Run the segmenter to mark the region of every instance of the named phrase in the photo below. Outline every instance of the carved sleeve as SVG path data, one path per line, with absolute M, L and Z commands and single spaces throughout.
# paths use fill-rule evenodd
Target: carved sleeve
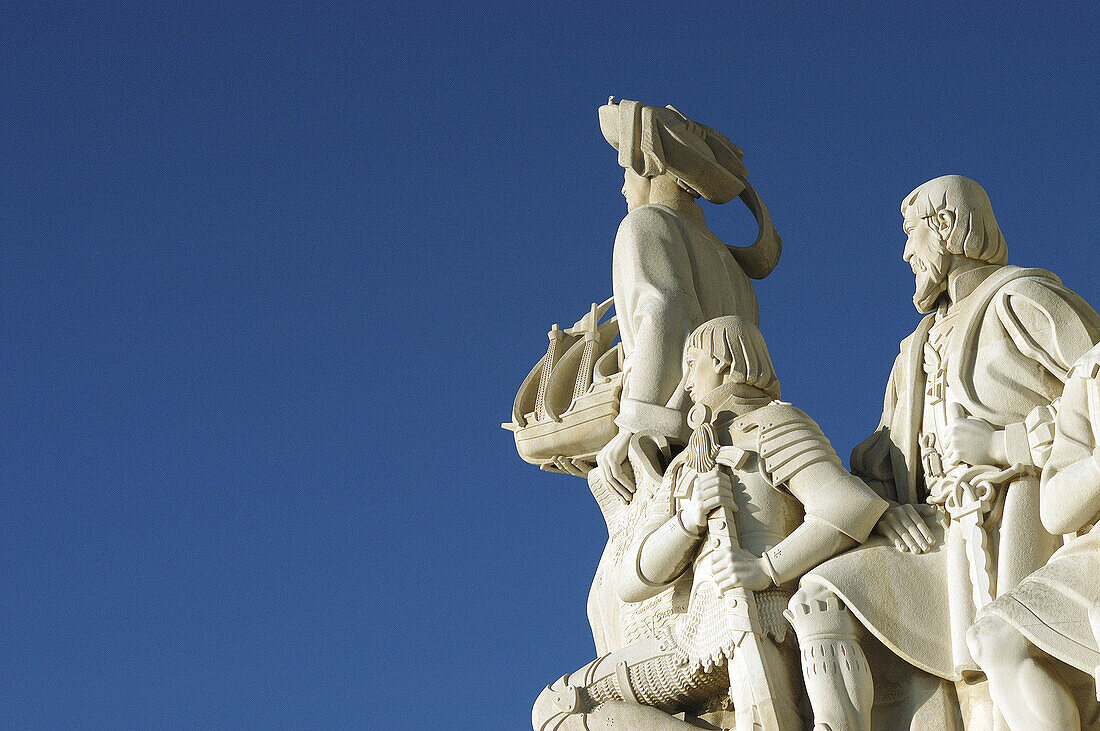
M 1100 337 L 1100 316 L 1080 296 L 1052 281 L 1036 278 L 1023 278 L 1008 285 L 996 304 L 998 318 L 1020 353 L 1035 361 L 1060 381 L 1064 383 L 1073 364 L 1087 352 Z
M 776 585 L 781 585 L 799 578 L 808 571 L 835 555 L 855 545 L 857 542 L 831 525 L 812 516 L 807 516 L 806 520 L 778 544 L 764 553 L 764 557 L 770 569 L 771 576 Z
M 996 314 L 1017 350 L 1049 373 L 1058 391 L 1049 395 L 1051 402 L 1057 400 L 1073 364 L 1087 352 L 1100 337 L 1100 316 L 1078 295 L 1056 283 L 1028 277 L 1010 285 L 996 303 Z M 1023 422 L 1007 424 L 1005 428 L 1005 444 L 1009 463 L 1019 463 L 1043 466 L 1050 451 L 1054 433 L 1054 407 L 1042 405 L 1030 411 Z
M 1040 514 L 1045 527 L 1053 534 L 1068 534 L 1076 532 L 1088 523 L 1095 520 L 1100 509 L 1100 467 L 1096 453 L 1100 428 L 1100 365 L 1093 350 L 1072 370 L 1059 405 L 1053 445 L 1042 475 L 1040 499 Z
M 690 533 L 684 526 L 675 508 L 675 500 L 671 494 L 681 470 L 675 461 L 669 468 L 660 486 L 648 499 L 642 524 L 631 541 L 616 571 L 616 587 L 621 600 L 628 602 L 638 602 L 655 595 L 675 581 L 690 567 L 703 534 Z
M 693 314 L 700 309 L 693 286 L 691 263 L 682 232 L 670 213 L 651 206 L 643 206 L 630 213 L 623 221 L 616 237 L 613 259 L 614 296 L 625 353 L 623 387 L 618 425 L 632 432 L 656 428 L 667 436 L 678 437 L 683 429 L 683 413 L 678 409 L 669 407 L 670 400 L 676 393 L 682 374 L 681 364 L 683 345 L 693 326 Z
M 862 481 L 845 470 L 828 440 L 819 427 L 807 414 L 787 403 L 768 409 L 759 426 L 759 450 L 765 471 L 769 474 L 773 485 L 782 485 L 804 506 L 806 514 L 829 526 L 857 542 L 864 542 L 888 504 Z
M 1023 422 L 1007 424 L 1005 428 L 1006 457 L 1009 464 L 1017 464 L 1034 465 L 1042 469 L 1049 457 L 1055 431 L 1055 422 L 1059 399 L 1056 399 L 1052 404 L 1039 406 L 1030 411 Z

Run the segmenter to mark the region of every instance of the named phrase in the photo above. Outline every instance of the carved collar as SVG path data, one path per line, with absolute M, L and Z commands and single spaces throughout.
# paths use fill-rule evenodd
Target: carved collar
M 950 308 L 952 309 L 969 295 L 983 282 L 991 275 L 1003 267 L 1000 265 L 987 265 L 970 270 L 961 274 L 949 283 L 948 287 L 951 304 Z

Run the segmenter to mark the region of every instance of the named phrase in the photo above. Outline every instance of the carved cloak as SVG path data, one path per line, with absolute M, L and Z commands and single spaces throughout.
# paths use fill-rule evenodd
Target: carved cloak
M 1073 530 L 1065 545 L 1041 568 L 1026 578 L 1014 589 L 989 605 L 985 611 L 1004 619 L 1043 651 L 1089 674 L 1094 674 L 1100 662 L 1100 652 L 1088 616 L 1089 609 L 1100 604 L 1100 525 L 1096 525 L 1098 516 L 1092 515 L 1083 526 L 1079 515 L 1073 525 L 1061 519 L 1055 530 Z M 1100 443 L 1100 347 L 1096 347 L 1077 363 L 1071 372 L 1058 410 L 1056 434 L 1051 454 L 1043 473 L 1041 498 L 1044 502 L 1044 514 L 1060 517 L 1082 505 L 1096 505 L 1100 496 L 1100 465 L 1094 455 Z
M 1006 266 L 986 268 L 983 281 L 956 303 L 958 322 L 949 337 L 946 380 L 951 401 L 963 405 L 969 414 L 986 420 L 1022 444 L 1008 444 L 1012 456 L 1028 452 L 1026 419 L 1033 410 L 1046 408 L 1061 394 L 1070 366 L 1100 338 L 1100 315 L 1047 271 Z M 806 575 L 803 581 L 821 583 L 834 591 L 877 638 L 909 663 L 944 679 L 957 680 L 978 669 L 965 645 L 965 634 L 975 615 L 967 559 L 946 541 L 946 519 L 929 521 L 938 545 L 926 554 L 899 552 L 891 542 L 877 536 L 852 551 L 828 561 Z M 926 381 L 922 354 L 934 317 L 929 315 L 903 343 L 889 379 L 879 430 L 852 452 L 851 469 L 889 499 L 917 504 L 928 499 L 918 443 L 924 410 Z M 1003 493 L 990 529 L 997 576 L 996 595 L 1004 594 L 1049 558 L 1057 544 L 1038 519 L 1038 475 L 1034 469 L 1000 489 Z

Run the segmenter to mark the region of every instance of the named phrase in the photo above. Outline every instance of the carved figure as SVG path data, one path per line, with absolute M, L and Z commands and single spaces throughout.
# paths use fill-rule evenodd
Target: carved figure
M 598 111 L 602 134 L 616 151 L 624 173 L 623 193 L 629 209 L 617 232 L 613 256 L 613 292 L 624 356 L 621 400 L 616 421 L 618 431 L 596 457 L 600 477 L 628 502 L 636 487 L 627 457 L 631 435 L 653 429 L 673 440 L 685 434 L 686 401 L 675 400 L 681 375 L 680 358 L 685 337 L 705 320 L 724 315 L 738 315 L 757 323 L 757 301 L 748 277 L 764 278 L 777 263 L 782 245 L 765 207 L 747 181 L 742 151 L 714 129 L 695 123 L 676 110 L 611 99 Z M 694 202 L 699 196 L 719 205 L 740 196 L 759 221 L 760 233 L 755 243 L 743 248 L 727 246 L 707 228 L 702 209 Z
M 1100 337 L 1100 315 L 1047 271 L 1006 266 L 1007 248 L 986 194 L 976 182 L 960 176 L 945 176 L 925 183 L 905 197 L 901 207 L 907 239 L 904 256 L 915 274 L 914 305 L 928 315 L 903 343 L 889 378 L 879 430 L 852 452 L 851 468 L 894 503 L 877 526 L 880 536 L 808 572 L 790 604 L 790 616 L 803 649 L 805 682 L 817 725 L 832 729 L 869 729 L 871 724 L 872 675 L 853 668 L 865 667 L 858 629 L 860 625 L 911 666 L 949 682 L 976 678 L 979 671 L 965 640 L 978 610 L 1048 561 L 1058 541 L 1040 522 L 1038 464 L 1042 464 L 1053 436 L 1051 403 L 1060 396 L 1071 365 Z M 837 674 L 815 674 L 808 654 L 842 652 L 856 661 L 839 665 Z M 909 694 L 911 705 L 930 695 L 924 692 Z M 949 687 L 937 699 L 953 705 Z M 927 682 L 925 675 L 915 674 L 913 682 Z
M 798 710 L 798 663 L 781 614 L 798 576 L 822 560 L 867 538 L 887 503 L 845 470 L 820 429 L 804 412 L 779 400 L 779 385 L 760 331 L 747 319 L 733 316 L 710 320 L 689 335 L 682 363 L 685 391 L 695 403 L 688 447 L 671 461 L 656 491 L 639 494 L 631 507 L 645 510 L 646 520 L 616 572 L 617 587 L 624 600 L 638 602 L 671 590 L 690 596 L 686 611 L 675 616 L 664 631 L 603 656 L 545 689 L 533 707 L 535 730 L 622 728 L 676 729 L 696 726 L 671 714 L 718 711 L 728 696 L 734 703 L 737 728 L 776 731 L 802 726 Z
M 705 320 L 724 315 L 738 315 L 757 322 L 757 305 L 750 278 L 764 278 L 778 262 L 782 244 L 762 201 L 748 183 L 741 150 L 713 129 L 693 122 L 674 109 L 611 101 L 599 110 L 600 127 L 624 169 L 623 193 L 629 209 L 616 234 L 612 265 L 616 318 L 598 326 L 598 352 L 606 348 L 617 327 L 622 343 L 597 358 L 588 391 L 580 393 L 582 367 L 572 391 L 572 378 L 551 375 L 544 381 L 534 369 L 517 399 L 512 425 L 522 454 L 528 445 L 558 449 L 551 460 L 533 451 L 527 455 L 547 468 L 585 476 L 607 523 L 609 538 L 596 570 L 587 606 L 597 653 L 611 652 L 641 638 L 656 636 L 673 615 L 685 610 L 687 597 L 670 590 L 644 602 L 622 603 L 610 578 L 645 515 L 630 504 L 635 489 L 653 490 L 660 481 L 660 465 L 642 454 L 634 436 L 645 434 L 669 446 L 686 439 L 685 416 L 689 403 L 677 386 L 682 376 L 680 359 L 686 335 Z M 720 204 L 739 196 L 757 219 L 760 234 L 748 247 L 728 247 L 707 228 L 698 197 Z M 592 328 L 577 323 L 561 340 L 571 339 L 570 350 L 556 361 L 553 345 L 538 367 L 539 372 L 549 363 L 555 373 L 570 377 L 575 365 L 568 353 L 583 354 L 589 346 L 578 339 L 581 328 L 587 341 Z M 547 418 L 540 421 L 536 386 L 548 383 L 543 403 Z M 564 439 L 559 430 L 573 418 L 579 423 Z M 590 441 L 599 440 L 598 455 L 591 451 Z M 616 398 L 609 410 L 606 397 Z M 521 445 L 529 433 L 536 438 Z
M 1044 526 L 1053 534 L 1068 536 L 1066 544 L 1045 565 L 985 608 L 967 636 L 974 655 L 989 679 L 990 695 L 1012 729 L 1033 731 L 1081 728 L 1078 703 L 1064 679 L 1078 672 L 1096 676 L 1100 655 L 1089 613 L 1100 606 L 1100 465 L 1100 346 L 1094 347 L 1072 367 L 1058 409 L 1053 445 L 1043 471 L 1040 492 L 1040 513 Z M 1052 657 L 1076 670 L 1050 662 Z

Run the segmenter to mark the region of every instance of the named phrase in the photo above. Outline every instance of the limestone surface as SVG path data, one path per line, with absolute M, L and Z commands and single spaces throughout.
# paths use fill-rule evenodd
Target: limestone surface
M 585 478 L 607 523 L 608 537 L 586 606 L 599 657 L 548 684 L 532 708 L 535 731 L 578 729 L 1062 729 L 1100 726 L 1100 581 L 1100 315 L 1051 272 L 1008 265 L 1008 247 L 985 191 L 973 180 L 952 174 L 924 182 L 901 200 L 904 258 L 914 273 L 913 303 L 926 317 L 902 343 L 886 384 L 882 417 L 852 454 L 849 473 L 813 418 L 781 398 L 777 373 L 759 328 L 753 280 L 767 276 L 780 260 L 781 242 L 765 205 L 749 183 L 742 151 L 726 137 L 675 109 L 613 99 L 599 109 L 599 126 L 623 169 L 627 210 L 612 247 L 612 294 L 567 329 L 551 326 L 547 348 L 519 389 L 508 423 L 522 458 L 546 470 Z M 699 198 L 718 205 L 740 198 L 759 222 L 758 239 L 748 246 L 728 246 L 707 227 Z

